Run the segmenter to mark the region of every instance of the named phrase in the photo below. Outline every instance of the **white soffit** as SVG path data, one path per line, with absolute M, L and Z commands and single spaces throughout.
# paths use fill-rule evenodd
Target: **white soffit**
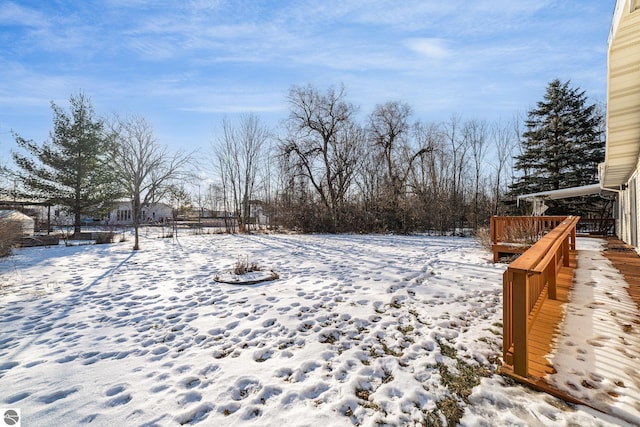
M 601 178 L 603 187 L 616 188 L 628 181 L 638 163 L 638 155 L 640 151 L 640 9 L 630 13 L 630 4 L 628 0 L 618 2 L 609 42 L 608 67 L 607 122 L 607 138 L 605 160 Z

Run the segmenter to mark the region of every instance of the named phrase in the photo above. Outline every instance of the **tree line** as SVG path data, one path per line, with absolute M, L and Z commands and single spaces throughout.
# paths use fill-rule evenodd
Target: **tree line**
M 277 129 L 270 128 L 254 113 L 243 114 L 236 120 L 224 119 L 213 140 L 211 154 L 195 156 L 182 151 L 172 152 L 156 140 L 151 124 L 141 116 L 98 118 L 86 94 L 71 95 L 69 112 L 52 103 L 54 117 L 50 140 L 41 144 L 14 135 L 23 153 L 14 152 L 15 176 L 20 180 L 20 197 L 47 201 L 65 206 L 75 214 L 76 231 L 80 231 L 80 215 L 108 209 L 113 201 L 124 197 L 131 201 L 136 232 L 142 206 L 160 201 L 231 213 L 240 232 L 248 231 L 255 222 L 257 205 L 268 219 L 265 226 L 311 232 L 458 232 L 486 226 L 492 215 L 516 212 L 516 206 L 507 202 L 519 193 L 544 190 L 559 186 L 597 180 L 595 169 L 603 154 L 603 112 L 588 102 L 584 93 L 556 80 L 549 84 L 544 100 L 528 113 L 523 132 L 519 118 L 491 122 L 452 115 L 449 120 L 436 123 L 414 119 L 411 106 L 403 101 L 389 101 L 375 106 L 364 118 L 341 86 L 322 90 L 312 86 L 292 86 L 287 94 L 288 114 Z M 201 195 L 200 185 L 204 179 L 212 182 Z M 199 188 L 197 195 L 185 185 L 186 181 Z M 206 172 L 195 176 L 194 168 Z

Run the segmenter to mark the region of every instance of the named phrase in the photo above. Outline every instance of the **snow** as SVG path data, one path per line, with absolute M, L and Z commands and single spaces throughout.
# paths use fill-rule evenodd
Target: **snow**
M 572 292 L 571 301 L 565 308 L 565 320 L 558 338 L 558 348 L 549 358 L 559 372 L 549 377 L 551 383 L 603 411 L 614 414 L 636 425 L 640 425 L 640 374 L 637 370 L 640 358 L 640 342 L 638 308 L 629 296 L 624 278 L 601 252 L 606 242 L 598 239 L 581 239 L 575 281 L 581 286 L 575 286 Z
M 131 252 L 131 241 L 107 245 L 22 249 L 0 264 L 0 407 L 21 409 L 24 425 L 191 425 L 332 426 L 419 425 L 437 415 L 437 405 L 452 395 L 463 410 L 462 425 L 619 425 L 625 422 L 587 407 L 571 406 L 545 394 L 533 391 L 495 374 L 496 363 L 501 355 L 502 275 L 506 265 L 490 263 L 491 255 L 471 239 L 447 237 L 324 235 L 189 235 L 163 240 L 143 233 L 140 251 Z M 280 276 L 277 280 L 242 286 L 216 282 L 213 277 L 227 274 L 241 256 Z M 465 365 L 473 372 L 488 371 L 466 400 L 455 393 L 443 374 L 461 375 Z M 623 377 L 629 391 L 613 409 L 624 418 L 634 413 L 632 381 Z M 557 374 L 558 385 L 574 374 Z M 558 363 L 573 356 L 557 354 Z

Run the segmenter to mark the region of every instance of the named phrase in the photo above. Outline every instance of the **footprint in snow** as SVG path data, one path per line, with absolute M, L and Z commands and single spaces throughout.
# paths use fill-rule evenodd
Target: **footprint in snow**
M 5 363 L 0 363 L 0 371 L 7 371 L 10 369 L 19 365 L 19 362 L 3 362 Z
M 259 362 L 263 362 L 271 358 L 275 351 L 269 348 L 268 348 L 266 349 L 262 349 L 255 352 L 254 351 L 253 357 L 254 361 Z
M 315 399 L 319 397 L 319 396 L 330 388 L 328 384 L 321 382 L 322 383 L 315 384 L 304 388 L 302 392 L 303 396 L 308 399 Z
M 126 393 L 117 396 L 107 402 L 108 407 L 114 407 L 128 404 L 132 399 L 132 397 L 130 393 Z
M 274 325 L 277 321 L 277 319 L 275 318 L 271 318 L 262 322 L 262 326 L 266 328 L 266 327 L 270 327 Z
M 188 389 L 192 389 L 200 385 L 201 381 L 199 378 L 193 376 L 189 376 L 181 380 L 179 383 L 182 388 Z
M 198 392 L 194 391 L 190 391 L 181 394 L 176 397 L 177 402 L 180 406 L 184 406 L 190 403 L 200 402 L 202 399 L 202 394 Z
M 238 411 L 241 407 L 242 406 L 233 402 L 220 407 L 218 411 L 221 415 L 227 416 L 232 414 Z
M 158 385 L 151 388 L 150 391 L 153 393 L 158 393 L 165 390 L 169 388 L 169 385 L 165 384 L 160 384 L 162 385 Z
M 179 425 L 191 424 L 195 424 L 200 422 L 204 420 L 208 417 L 210 412 L 214 409 L 214 405 L 210 403 L 206 402 L 207 403 L 201 403 L 194 407 L 181 414 L 177 415 L 174 419 Z
M 257 396 L 251 403 L 258 404 L 264 404 L 273 397 L 280 395 L 284 391 L 280 387 L 274 386 L 265 386 Z
M 198 373 L 200 375 L 206 377 L 206 376 L 215 372 L 219 370 L 220 369 L 218 365 L 212 364 L 209 365 L 201 369 Z
M 59 400 L 63 399 L 76 392 L 79 391 L 79 387 L 75 387 L 70 389 L 64 390 L 60 390 L 53 393 L 47 395 L 41 396 L 38 400 L 46 404 L 50 404 Z
M 76 355 L 68 355 L 56 360 L 57 363 L 66 363 L 70 362 L 74 360 L 79 356 Z
M 240 417 L 244 420 L 250 420 L 261 416 L 262 414 L 262 410 L 258 407 L 250 407 L 245 410 L 243 415 Z
M 254 378 L 248 377 L 241 377 L 235 381 L 234 385 L 227 390 L 233 400 L 238 401 L 243 400 L 250 396 L 250 395 L 255 394 L 261 390 L 262 386 L 258 380 Z
M 22 392 L 10 396 L 5 399 L 3 403 L 10 404 L 10 405 L 25 399 L 26 398 L 30 396 L 30 393 L 26 392 Z
M 605 343 L 604 345 L 601 341 L 603 340 L 607 340 L 608 339 L 603 337 L 600 337 L 596 338 L 588 339 L 587 342 L 590 345 L 596 347 L 605 347 Z

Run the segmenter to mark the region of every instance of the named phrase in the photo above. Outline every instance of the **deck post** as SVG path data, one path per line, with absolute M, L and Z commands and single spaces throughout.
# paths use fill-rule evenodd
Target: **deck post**
M 548 298 L 552 300 L 557 300 L 557 269 L 558 265 L 557 258 L 557 252 L 549 266 L 549 271 L 547 275 L 548 281 Z M 568 253 L 567 256 L 568 258 Z
M 513 343 L 512 332 L 512 285 L 512 273 L 507 269 L 503 274 L 503 359 L 504 363 L 510 366 L 513 366 L 513 356 L 510 350 Z
M 562 243 L 563 266 L 568 267 L 570 263 L 570 258 L 569 260 L 570 254 L 570 247 L 571 245 L 569 241 L 569 236 L 567 236 L 567 237 Z
M 495 215 L 491 217 L 490 228 L 490 237 L 492 245 L 497 243 L 497 232 L 496 228 L 497 224 L 497 218 Z
M 529 286 L 528 272 L 525 270 L 516 270 L 514 269 L 512 273 L 513 280 L 512 291 L 512 320 L 513 348 L 513 368 L 515 373 L 523 377 L 527 377 L 528 369 L 528 322 L 529 308 L 528 304 L 529 298 Z

